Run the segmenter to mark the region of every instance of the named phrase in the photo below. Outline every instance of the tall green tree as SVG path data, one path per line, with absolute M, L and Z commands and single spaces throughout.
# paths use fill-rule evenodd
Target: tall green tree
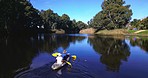
M 0 16 L 0 31 L 6 30 L 5 31 L 8 33 L 14 33 L 21 32 L 25 33 L 26 31 L 30 31 L 34 30 L 35 27 L 36 29 L 39 24 L 40 26 L 42 22 L 41 18 L 38 13 L 39 13 L 39 11 L 33 7 L 31 3 L 27 0 L 1 0 L 0 3 L 0 11 L 1 9 Z
M 66 14 L 63 14 L 61 17 L 61 24 L 62 22 L 61 27 L 62 29 L 67 30 L 69 27 L 69 25 L 68 25 L 70 21 L 70 17 Z
M 103 27 L 107 27 L 105 28 L 109 29 L 124 28 L 129 21 L 131 20 L 132 10 L 130 9 L 130 5 L 125 5 L 125 1 L 121 0 L 104 0 L 104 1 L 101 6 L 102 8 L 102 12 L 101 10 L 98 14 L 97 13 L 93 19 L 93 22 L 90 24 L 94 26 L 92 27 L 100 27 L 98 28 Z
M 70 20 L 70 18 L 67 14 L 63 14 L 61 17 L 61 28 L 65 30 L 67 34 L 68 33 L 71 33 L 75 32 L 75 26 L 76 20 Z
M 49 9 L 45 11 L 43 9 L 40 13 L 40 14 L 43 20 L 44 24 L 43 23 L 44 29 L 44 30 L 48 32 L 49 31 L 51 30 L 49 29 L 56 29 L 59 21 L 60 21 L 60 16 L 56 13 L 55 13 L 50 9 Z
M 67 14 L 63 14 L 61 17 L 61 19 L 65 21 L 69 21 L 70 19 L 70 18 Z
M 87 28 L 87 24 L 83 23 L 85 22 L 79 21 L 76 23 L 76 26 L 81 30 Z

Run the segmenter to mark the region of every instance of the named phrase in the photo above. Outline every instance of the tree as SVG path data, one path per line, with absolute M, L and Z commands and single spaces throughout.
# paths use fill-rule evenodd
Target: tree
M 55 13 L 50 9 L 49 9 L 45 11 L 43 9 L 40 14 L 43 20 L 44 24 L 43 23 L 45 31 L 48 32 L 51 28 L 55 29 L 58 21 L 59 21 L 59 15 Z
M 49 32 L 53 29 L 62 29 L 66 31 L 66 33 L 70 33 L 74 32 L 77 28 L 76 27 L 76 21 L 71 21 L 69 16 L 66 14 L 62 14 L 64 15 L 60 16 L 56 13 L 55 13 L 50 9 L 44 11 L 44 10 L 39 11 L 33 7 L 29 0 L 0 0 L 0 33 L 23 33 L 30 33 Z
M 141 22 L 141 25 L 144 26 L 140 28 L 143 29 L 148 29 L 148 17 L 144 18 Z
M 65 21 L 69 21 L 70 19 L 70 18 L 67 14 L 63 14 L 61 17 L 61 19 Z
M 136 27 L 138 27 L 140 25 L 140 21 L 142 20 L 138 19 L 133 19 L 132 23 L 131 21 L 131 26 Z
M 61 17 L 61 21 L 62 25 L 61 23 L 61 28 L 65 30 L 66 32 L 67 33 L 71 33 L 75 32 L 75 26 L 76 20 L 73 20 L 71 21 L 69 16 L 67 14 L 63 14 Z
M 26 1 L 24 3 L 23 1 L 24 9 L 24 16 L 25 20 L 26 20 L 24 25 L 26 29 L 27 27 L 27 30 L 31 30 L 31 32 L 35 31 L 34 32 L 38 31 L 39 27 L 40 29 L 43 23 L 41 16 L 39 15 L 39 11 L 37 9 L 33 8 L 33 7 L 30 2 Z
M 61 27 L 62 29 L 67 30 L 69 27 L 68 23 L 70 22 L 70 18 L 67 14 L 63 14 L 61 17 L 61 23 L 62 21 Z
M 102 12 L 101 10 L 98 14 L 97 13 L 93 19 L 91 26 L 92 24 L 94 28 L 94 26 L 96 27 L 100 27 L 98 28 L 102 27 L 100 28 L 107 27 L 105 28 L 109 29 L 124 28 L 129 21 L 131 20 L 132 10 L 128 8 L 130 8 L 130 5 L 124 5 L 125 3 L 125 1 L 121 0 L 104 0 L 104 3 L 103 1 L 101 8 L 102 6 Z
M 79 29 L 80 30 L 87 28 L 87 24 L 83 23 L 82 21 L 78 21 L 76 24 L 76 25 Z
M 132 26 L 137 28 L 140 29 L 148 29 L 148 17 L 145 18 L 141 20 L 139 19 L 134 19 L 131 23 Z
M 5 31 L 8 33 L 19 33 L 17 32 L 25 33 L 26 31 L 33 32 L 31 31 L 35 29 L 33 28 L 37 28 L 37 26 L 41 25 L 42 21 L 41 18 L 38 13 L 40 12 L 37 9 L 33 8 L 33 7 L 29 1 L 27 0 L 3 0 L 1 1 L 0 2 L 0 11 L 1 9 L 0 16 L 0 31 L 6 30 Z

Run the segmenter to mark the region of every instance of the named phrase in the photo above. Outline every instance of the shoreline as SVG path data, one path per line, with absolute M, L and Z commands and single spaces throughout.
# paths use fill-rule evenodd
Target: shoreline
M 94 35 L 107 36 L 139 36 L 144 37 L 148 37 L 148 35 L 146 34 L 141 34 L 143 35 L 139 34 L 111 34 L 113 35 L 109 34 L 94 34 Z
M 101 30 L 95 33 L 94 34 L 95 30 L 96 29 L 91 28 L 82 30 L 80 30 L 84 32 L 82 33 L 81 31 L 79 34 L 92 34 L 104 36 L 143 36 L 148 37 L 148 30 L 138 30 L 133 32 L 133 30 L 121 29 L 107 30 Z M 90 32 L 91 32 L 92 33 L 90 33 Z

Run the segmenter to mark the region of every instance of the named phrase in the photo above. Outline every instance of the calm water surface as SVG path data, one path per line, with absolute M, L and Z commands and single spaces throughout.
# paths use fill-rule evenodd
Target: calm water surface
M 56 35 L 51 35 L 39 34 L 40 35 L 30 36 L 15 36 L 1 37 L 0 40 L 0 52 L 1 50 L 0 59 L 1 62 L 0 67 L 0 78 L 148 78 L 148 37 L 132 37 L 124 36 L 126 37 L 118 36 L 99 36 L 95 35 L 79 34 Z M 77 59 L 74 61 L 71 60 L 72 68 L 69 67 L 71 66 L 66 66 L 59 70 L 55 71 L 51 70 L 51 65 L 55 62 L 55 58 L 50 55 L 54 52 L 61 52 L 65 49 L 70 53 L 77 56 Z

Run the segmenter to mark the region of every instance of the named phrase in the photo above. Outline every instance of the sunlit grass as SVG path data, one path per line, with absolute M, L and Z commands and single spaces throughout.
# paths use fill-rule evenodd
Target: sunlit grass
M 115 29 L 113 30 L 102 30 L 96 33 L 96 34 L 107 35 L 123 35 L 128 33 L 127 30 L 123 29 Z
M 137 31 L 138 30 L 128 30 L 128 33 L 132 34 L 133 33 Z
M 137 34 L 148 34 L 148 30 L 144 31 Z

